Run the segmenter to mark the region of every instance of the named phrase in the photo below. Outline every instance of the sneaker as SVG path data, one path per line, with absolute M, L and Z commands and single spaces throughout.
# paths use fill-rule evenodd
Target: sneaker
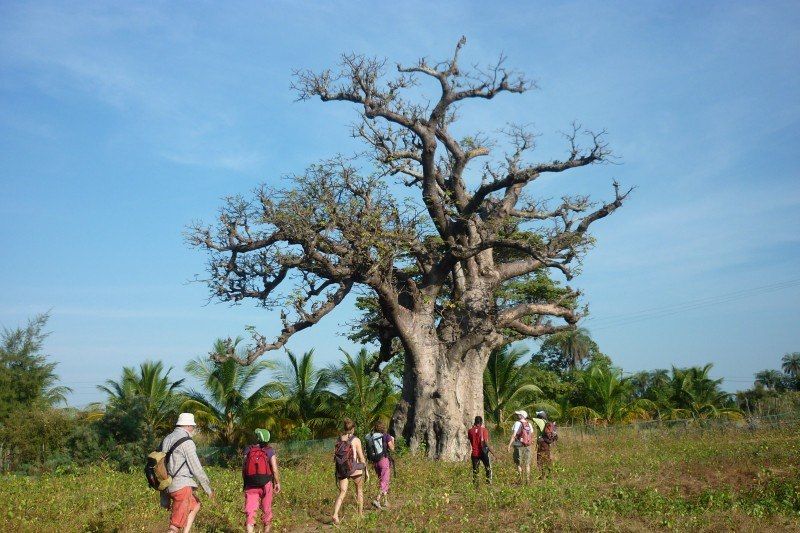
M 382 508 L 380 503 L 377 499 L 372 501 L 372 504 L 376 509 L 381 510 Z

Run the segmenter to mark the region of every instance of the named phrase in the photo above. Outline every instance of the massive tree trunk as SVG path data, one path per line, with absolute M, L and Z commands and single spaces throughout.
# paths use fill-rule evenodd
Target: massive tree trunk
M 432 328 L 419 327 L 404 339 L 405 359 L 402 395 L 392 419 L 392 433 L 405 437 L 412 450 L 423 450 L 429 458 L 456 461 L 463 460 L 469 452 L 466 433 L 476 415 L 483 415 L 483 374 L 494 340 L 490 335 L 476 347 L 459 347 L 443 342 Z
M 456 461 L 463 460 L 469 451 L 466 433 L 476 415 L 483 415 L 483 370 L 486 358 L 483 354 L 476 354 L 467 357 L 468 363 L 450 364 L 447 357 L 438 357 L 438 349 L 406 357 L 402 396 L 392 420 L 392 429 L 395 434 L 404 436 L 412 450 L 424 450 L 429 458 Z

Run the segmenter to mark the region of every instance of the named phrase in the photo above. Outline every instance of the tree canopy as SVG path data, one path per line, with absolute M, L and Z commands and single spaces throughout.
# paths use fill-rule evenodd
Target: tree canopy
M 279 309 L 283 326 L 279 333 L 267 336 L 252 329 L 253 343 L 243 356 L 231 348 L 216 358 L 251 363 L 266 352 L 284 347 L 291 337 L 319 322 L 357 289 L 372 300 L 366 307 L 372 335 L 381 345 L 379 364 L 402 352 L 404 359 L 403 396 L 391 422 L 395 429 L 409 438 L 412 450 L 424 443 L 432 457 L 462 458 L 464 429 L 483 405 L 481 378 L 491 351 L 515 341 L 573 329 L 585 312 L 579 301 L 580 292 L 551 279 L 552 272 L 570 281 L 593 242 L 589 226 L 618 210 L 630 192 L 614 182 L 612 199 L 597 204 L 584 195 L 565 195 L 555 204 L 529 194 L 529 189 L 540 177 L 609 161 L 612 156 L 603 131 L 592 131 L 574 123 L 565 135 L 566 154 L 539 162 L 531 160 L 537 134 L 525 125 L 509 124 L 494 136 L 477 131 L 456 134 L 460 106 L 466 102 L 485 103 L 502 94 L 522 94 L 536 87 L 531 80 L 505 66 L 505 57 L 486 67 L 463 68 L 459 58 L 466 41 L 462 37 L 449 59 L 434 64 L 423 58 L 412 65 L 398 65 L 391 75 L 385 60 L 354 54 L 343 54 L 338 69 L 295 71 L 293 87 L 300 99 L 350 103 L 359 111 L 352 133 L 367 145 L 367 156 L 328 158 L 293 176 L 288 187 L 260 186 L 252 197 L 228 197 L 215 225 L 196 224 L 189 229 L 189 242 L 208 253 L 208 282 L 213 298 L 234 303 L 251 300 L 268 309 Z M 433 95 L 425 94 L 428 81 L 436 88 Z
M 49 318 L 49 314 L 40 314 L 31 319 L 24 328 L 4 329 L 0 338 L 0 421 L 5 420 L 9 413 L 19 408 L 23 408 L 38 404 L 51 406 L 66 402 L 66 394 L 71 390 L 67 387 L 57 385 L 58 377 L 55 373 L 56 363 L 48 360 L 48 355 L 43 352 L 44 342 L 48 334 L 44 329 Z

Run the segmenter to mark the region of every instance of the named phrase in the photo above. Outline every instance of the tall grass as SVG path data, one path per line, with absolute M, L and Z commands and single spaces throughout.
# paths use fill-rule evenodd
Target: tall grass
M 345 503 L 343 531 L 566 531 L 603 529 L 620 531 L 687 530 L 800 531 L 800 434 L 792 427 L 754 428 L 666 429 L 648 432 L 625 431 L 576 436 L 565 431 L 556 446 L 555 477 L 519 487 L 511 461 L 501 442 L 496 442 L 495 485 L 472 487 L 469 465 L 438 463 L 409 455 L 398 456 L 389 511 L 368 511 L 361 520 L 355 515 L 352 496 Z M 163 531 L 168 513 L 158 507 L 156 496 L 139 473 L 121 474 L 99 466 L 79 471 L 66 471 L 37 478 L 11 475 L 0 477 L 0 531 Z M 279 449 L 277 457 L 288 459 L 283 465 L 283 491 L 275 500 L 275 530 L 280 531 L 315 531 L 328 525 L 335 494 L 330 452 Z M 242 526 L 240 474 L 234 469 L 208 469 L 219 500 L 215 505 L 205 500 L 197 521 L 198 531 L 241 531 Z M 368 502 L 376 488 L 374 477 L 367 491 Z

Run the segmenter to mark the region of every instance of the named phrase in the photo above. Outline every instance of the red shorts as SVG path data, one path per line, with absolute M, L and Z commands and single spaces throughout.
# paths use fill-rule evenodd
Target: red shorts
M 170 525 L 181 529 L 185 527 L 189 513 L 199 507 L 200 503 L 193 491 L 193 487 L 187 486 L 169 494 L 171 512 Z

